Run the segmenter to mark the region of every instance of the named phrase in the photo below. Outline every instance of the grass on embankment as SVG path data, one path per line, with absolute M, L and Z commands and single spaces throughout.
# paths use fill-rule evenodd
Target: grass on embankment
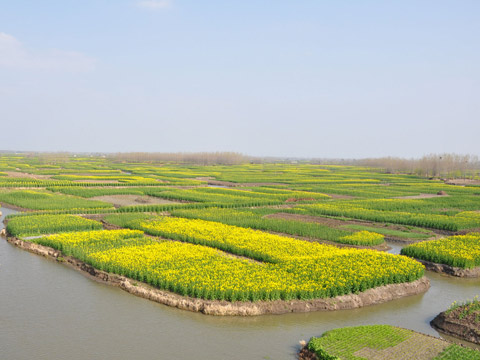
M 480 352 L 456 345 L 451 345 L 446 341 L 404 329 L 386 325 L 366 325 L 368 326 L 349 327 L 337 329 L 325 332 L 321 337 L 311 339 L 307 346 L 309 350 L 315 353 L 320 360 L 360 360 L 372 358 L 389 360 L 398 359 L 405 359 L 408 354 L 416 358 L 426 360 L 480 360 Z

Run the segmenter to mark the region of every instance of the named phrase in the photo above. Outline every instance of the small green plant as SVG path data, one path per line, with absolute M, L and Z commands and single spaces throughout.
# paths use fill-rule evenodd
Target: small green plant
M 469 300 L 463 303 L 460 303 L 456 301 L 450 306 L 446 313 L 448 315 L 458 310 L 458 319 L 462 320 L 468 317 L 474 313 L 473 321 L 480 322 L 480 303 L 479 296 L 475 296 L 472 300 Z

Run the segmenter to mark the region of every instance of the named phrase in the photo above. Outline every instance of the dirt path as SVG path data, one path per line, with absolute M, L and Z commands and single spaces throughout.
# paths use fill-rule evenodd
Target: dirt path
M 480 180 L 464 179 L 453 179 L 445 181 L 446 184 L 453 185 L 465 186 L 472 185 L 480 185 Z
M 156 197 L 144 195 L 105 195 L 89 198 L 92 200 L 97 200 L 113 204 L 117 208 L 123 206 L 137 205 L 158 204 L 173 204 L 181 202 L 171 200 L 163 199 L 159 197 Z
M 49 179 L 54 175 L 48 175 L 32 174 L 23 172 L 13 171 L 5 171 L 5 173 L 9 176 L 7 177 L 16 178 L 25 178 L 41 180 Z

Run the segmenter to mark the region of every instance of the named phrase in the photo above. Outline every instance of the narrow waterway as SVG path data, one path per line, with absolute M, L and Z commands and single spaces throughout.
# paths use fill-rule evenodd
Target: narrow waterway
M 379 323 L 396 325 L 436 336 L 439 335 L 429 325 L 430 320 L 456 300 L 464 301 L 480 293 L 480 279 L 459 279 L 428 272 L 432 287 L 426 294 L 415 296 L 361 309 L 332 312 L 323 312 L 264 316 L 244 318 L 236 317 L 213 317 L 171 308 L 134 296 L 114 287 L 98 283 L 65 266 L 19 249 L 2 239 L 0 241 L 0 360 L 36 360 L 133 359 L 197 359 L 201 360 L 250 359 L 295 359 L 299 340 L 321 335 L 324 331 L 339 327 Z M 2 207 L 3 217 L 13 211 Z

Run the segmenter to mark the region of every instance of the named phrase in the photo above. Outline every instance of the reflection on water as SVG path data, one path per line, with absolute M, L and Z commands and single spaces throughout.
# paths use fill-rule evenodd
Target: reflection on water
M 100 284 L 65 266 L 19 249 L 0 238 L 0 358 L 4 360 L 41 359 L 49 360 L 66 359 L 188 359 L 295 359 L 299 340 L 321 335 L 324 331 L 339 327 L 379 323 L 396 325 L 432 335 L 439 336 L 429 325 L 430 320 L 456 300 L 463 301 L 472 298 L 479 293 L 480 280 L 452 278 L 428 272 L 432 287 L 427 293 L 361 309 L 299 314 L 271 315 L 255 317 L 213 317 L 172 308 L 139 298 L 113 287 Z M 2 208 L 2 212 L 6 215 L 14 211 Z

